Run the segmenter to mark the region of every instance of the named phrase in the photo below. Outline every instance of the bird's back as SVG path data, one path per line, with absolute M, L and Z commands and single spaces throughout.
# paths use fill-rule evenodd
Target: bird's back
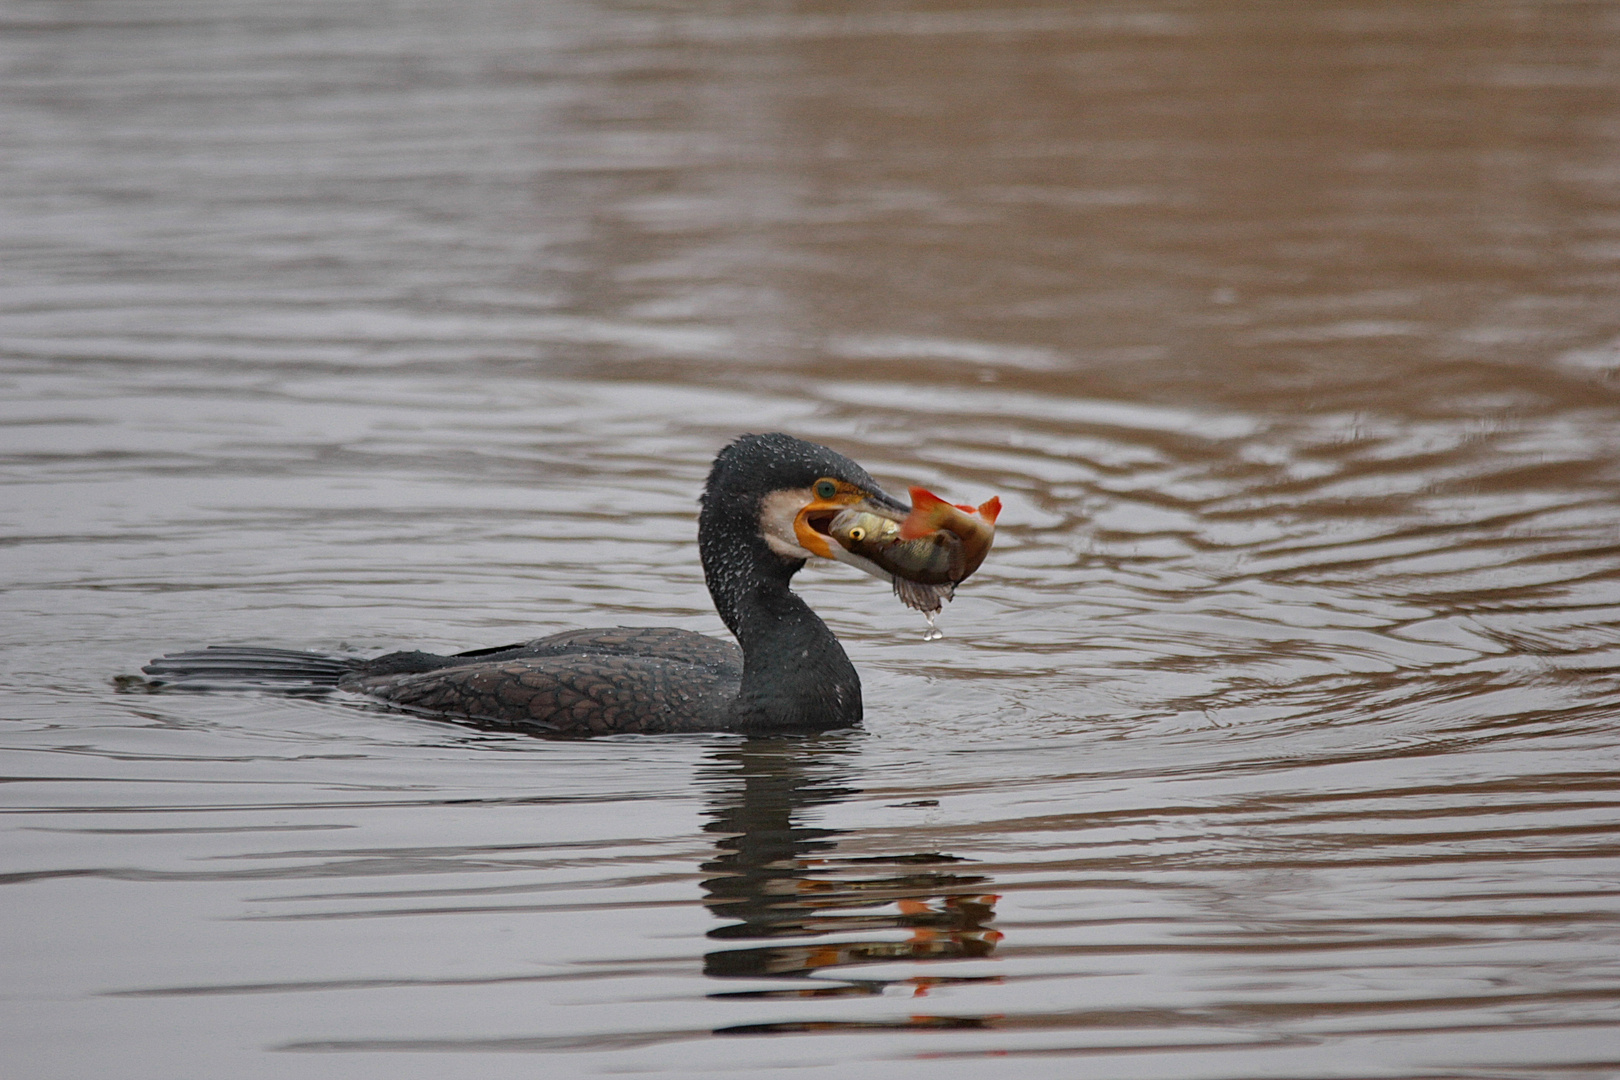
M 742 678 L 742 655 L 734 644 L 688 631 L 663 627 L 574 630 L 517 645 L 462 654 L 428 670 L 390 670 L 390 653 L 343 676 L 338 686 L 414 712 L 478 722 L 485 725 L 547 735 L 589 735 L 724 730 Z

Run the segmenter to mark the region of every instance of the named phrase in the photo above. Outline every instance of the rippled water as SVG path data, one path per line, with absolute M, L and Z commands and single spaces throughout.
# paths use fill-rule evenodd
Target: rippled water
M 1620 401 L 1620 10 L 1610 3 L 1212 2 L 842 6 L 487 0 L 435 3 L 7 0 L 0 8 L 0 572 L 5 658 L 0 1072 L 27 1078 L 664 1076 L 1607 1077 L 1620 1073 Z M 843 449 L 888 482 L 1006 503 L 997 549 L 924 643 L 921 619 L 843 567 L 799 578 L 864 673 L 864 729 L 785 744 L 693 736 L 550 743 L 399 716 L 337 700 L 121 692 L 113 681 L 159 652 L 216 641 L 333 649 L 476 648 L 581 625 L 666 624 L 719 633 L 695 560 L 695 495 L 713 451 L 741 430 L 784 429 Z

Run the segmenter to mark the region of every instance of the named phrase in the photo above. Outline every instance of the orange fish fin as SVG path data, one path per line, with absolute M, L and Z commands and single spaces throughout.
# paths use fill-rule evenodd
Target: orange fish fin
M 922 538 L 936 531 L 942 522 L 942 509 L 947 511 L 952 507 L 942 499 L 922 487 L 912 487 L 908 490 L 912 500 L 912 513 L 901 523 L 898 533 L 900 539 L 909 541 Z
M 994 496 L 978 507 L 978 514 L 991 524 L 995 523 L 1001 510 L 1001 500 Z

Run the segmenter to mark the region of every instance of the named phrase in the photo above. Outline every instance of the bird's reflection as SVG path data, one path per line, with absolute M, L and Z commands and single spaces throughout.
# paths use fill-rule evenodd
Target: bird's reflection
M 780 987 L 716 993 L 713 997 L 783 999 L 877 995 L 898 990 L 920 997 L 939 984 L 991 981 L 992 977 L 913 974 L 901 977 L 862 977 L 857 969 L 865 965 L 986 957 L 992 953 L 1002 934 L 990 928 L 996 897 L 988 893 L 989 877 L 961 871 L 966 860 L 934 851 L 841 857 L 836 854 L 842 830 L 810 827 L 804 823 L 809 811 L 856 795 L 846 779 L 853 749 L 837 736 L 785 741 L 754 740 L 715 752 L 706 778 L 714 797 L 705 830 L 716 835 L 716 856 L 702 864 L 706 905 L 723 922 L 707 934 L 715 941 L 745 943 L 714 950 L 705 956 L 705 973 L 713 977 L 785 980 Z M 821 1023 L 753 1025 L 725 1030 L 734 1033 L 873 1026 Z M 974 1017 L 912 1017 L 899 1026 L 975 1026 Z

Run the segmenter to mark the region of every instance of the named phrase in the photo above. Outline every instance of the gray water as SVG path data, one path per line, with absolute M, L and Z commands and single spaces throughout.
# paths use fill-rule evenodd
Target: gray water
M 0 1074 L 8 1078 L 553 1077 L 1593 1078 L 1620 1075 L 1620 398 L 1620 6 L 1547 0 L 825 5 L 478 1 L 5 0 L 0 12 L 0 643 L 4 643 Z M 845 567 L 806 570 L 798 583 L 863 671 L 868 718 L 860 730 L 782 744 L 713 736 L 542 742 L 316 698 L 145 693 L 116 681 L 162 651 L 226 641 L 345 651 L 479 648 L 585 625 L 675 625 L 720 635 L 696 562 L 694 501 L 712 453 L 738 432 L 775 429 L 832 444 L 888 483 L 1006 504 L 995 551 L 924 642 L 921 618 Z

